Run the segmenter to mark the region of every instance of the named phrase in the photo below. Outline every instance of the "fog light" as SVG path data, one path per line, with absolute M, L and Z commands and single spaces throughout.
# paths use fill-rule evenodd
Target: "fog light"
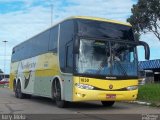
M 80 93 L 76 93 L 78 97 L 81 97 L 81 94 Z
M 75 94 L 79 97 L 85 97 L 86 95 L 85 94 L 77 93 Z

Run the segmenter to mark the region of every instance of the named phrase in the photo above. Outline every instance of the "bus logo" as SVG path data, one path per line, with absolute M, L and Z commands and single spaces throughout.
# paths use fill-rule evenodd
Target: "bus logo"
M 109 86 L 109 89 L 113 89 L 113 85 L 111 83 Z
M 29 75 L 28 78 L 25 76 L 24 75 L 25 81 L 24 88 L 25 90 L 28 85 L 31 77 L 31 71 L 29 71 Z

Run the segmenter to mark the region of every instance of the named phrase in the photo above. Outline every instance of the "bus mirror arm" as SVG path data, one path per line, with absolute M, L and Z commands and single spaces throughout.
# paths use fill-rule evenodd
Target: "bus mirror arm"
M 146 42 L 140 41 L 139 41 L 138 45 L 140 45 L 144 47 L 145 51 L 145 59 L 148 60 L 150 59 L 150 50 L 149 46 Z

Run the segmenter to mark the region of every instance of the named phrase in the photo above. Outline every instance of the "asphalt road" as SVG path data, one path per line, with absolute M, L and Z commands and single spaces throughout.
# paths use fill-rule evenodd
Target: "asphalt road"
M 86 102 L 74 103 L 70 104 L 68 108 L 57 108 L 56 104 L 50 99 L 41 97 L 37 97 L 35 96 L 30 99 L 18 99 L 14 97 L 14 93 L 7 88 L 0 88 L 0 115 L 1 113 L 0 119 L 4 119 L 5 118 L 4 114 L 8 114 L 11 115 L 16 114 L 25 115 L 20 117 L 24 117 L 29 120 L 35 117 L 39 117 L 39 119 L 49 118 L 53 120 L 53 119 L 57 119 L 57 120 L 61 119 L 68 120 L 72 119 L 75 120 L 75 119 L 80 120 L 84 119 L 91 120 L 119 120 L 123 119 L 123 120 L 127 119 L 134 120 L 138 119 L 142 120 L 142 117 L 149 117 L 146 115 L 158 115 L 158 117 L 154 120 L 159 120 L 160 118 L 160 108 L 153 107 L 134 104 L 122 102 L 116 102 L 113 107 L 109 108 L 105 107 L 102 106 L 100 102 Z M 13 118 L 17 116 L 12 116 L 12 118 Z M 35 115 L 30 115 L 30 114 L 34 114 Z M 9 120 L 9 119 L 10 118 L 6 119 Z

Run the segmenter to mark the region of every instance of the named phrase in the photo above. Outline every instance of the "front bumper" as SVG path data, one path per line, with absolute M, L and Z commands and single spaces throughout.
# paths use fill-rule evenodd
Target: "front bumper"
M 131 101 L 136 99 L 137 98 L 138 90 L 126 91 L 107 91 L 93 90 L 89 90 L 77 88 L 75 88 L 75 90 L 73 94 L 73 101 L 91 101 L 93 100 L 98 101 L 96 100 L 105 101 Z M 113 98 L 108 98 L 107 95 L 115 95 L 115 97 Z

